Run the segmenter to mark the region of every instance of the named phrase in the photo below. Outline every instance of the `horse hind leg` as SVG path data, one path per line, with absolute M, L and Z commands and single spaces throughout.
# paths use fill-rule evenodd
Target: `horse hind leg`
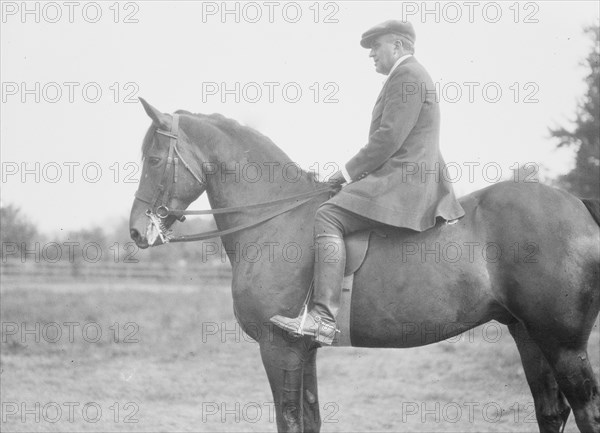
M 586 346 L 576 349 L 559 347 L 555 350 L 544 351 L 555 373 L 556 380 L 570 403 L 577 425 L 581 432 L 590 433 L 600 433 L 600 398 L 599 387 L 588 358 Z
M 587 351 L 587 340 L 590 332 L 582 332 L 577 335 L 571 335 L 558 329 L 550 329 L 546 327 L 532 327 L 528 329 L 530 335 L 537 344 L 551 367 L 558 385 L 566 397 L 572 409 L 577 426 L 582 433 L 600 433 L 600 395 L 598 383 L 591 366 Z
M 535 411 L 540 433 L 561 433 L 564 429 L 571 410 L 555 379 L 553 371 L 538 346 L 531 338 L 522 323 L 517 323 L 508 326 L 510 332 L 517 344 L 527 381 L 534 399 Z

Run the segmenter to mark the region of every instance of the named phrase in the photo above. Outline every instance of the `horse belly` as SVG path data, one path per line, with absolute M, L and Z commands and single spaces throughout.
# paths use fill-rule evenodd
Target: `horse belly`
M 440 252 L 443 245 L 458 244 L 462 229 L 443 226 L 426 232 L 401 237 L 389 236 L 385 238 L 372 236 L 371 245 L 364 263 L 354 277 L 350 318 L 351 345 L 362 347 L 416 347 L 444 340 L 492 319 L 502 310 L 493 297 L 485 263 L 474 255 L 454 255 L 451 259 L 435 252 L 438 248 Z

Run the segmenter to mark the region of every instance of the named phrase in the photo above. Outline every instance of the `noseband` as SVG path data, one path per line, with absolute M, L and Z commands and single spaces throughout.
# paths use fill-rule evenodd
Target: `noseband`
M 173 114 L 172 117 L 171 131 L 168 132 L 160 129 L 156 129 L 156 133 L 165 136 L 169 138 L 169 148 L 167 162 L 158 187 L 152 197 L 148 197 L 139 188 L 134 197 L 152 206 L 146 212 L 149 216 L 153 213 L 160 218 L 163 219 L 170 215 L 168 206 L 169 198 L 168 192 L 172 185 L 177 183 L 178 179 L 179 161 L 204 189 L 207 184 L 203 176 L 195 173 L 184 159 L 177 148 L 177 144 L 179 140 L 179 114 Z M 181 215 L 178 219 L 182 222 L 186 217 Z

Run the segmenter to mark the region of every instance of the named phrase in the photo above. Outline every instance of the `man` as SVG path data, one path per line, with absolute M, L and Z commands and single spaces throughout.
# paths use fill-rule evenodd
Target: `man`
M 315 251 L 314 290 L 311 310 L 294 319 L 276 315 L 270 320 L 281 328 L 298 335 L 310 335 L 323 344 L 331 344 L 336 333 L 335 318 L 339 307 L 345 263 L 345 248 L 343 237 L 351 233 L 384 225 L 407 228 L 422 232 L 434 226 L 438 217 L 449 221 L 464 216 L 464 211 L 456 199 L 451 184 L 441 175 L 445 164 L 439 149 L 440 114 L 435 88 L 429 75 L 413 56 L 415 39 L 414 27 L 408 22 L 390 20 L 373 27 L 362 35 L 361 46 L 370 49 L 370 57 L 374 58 L 376 71 L 388 76 L 373 111 L 368 143 L 329 181 L 340 184 L 350 182 L 337 195 L 319 207 L 315 221 Z

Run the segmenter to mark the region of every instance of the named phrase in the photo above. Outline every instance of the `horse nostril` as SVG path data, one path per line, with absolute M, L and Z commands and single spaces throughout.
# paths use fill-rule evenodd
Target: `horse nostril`
M 140 236 L 140 235 L 137 229 L 133 228 L 134 229 L 130 229 L 130 237 L 135 241 L 139 240 Z

